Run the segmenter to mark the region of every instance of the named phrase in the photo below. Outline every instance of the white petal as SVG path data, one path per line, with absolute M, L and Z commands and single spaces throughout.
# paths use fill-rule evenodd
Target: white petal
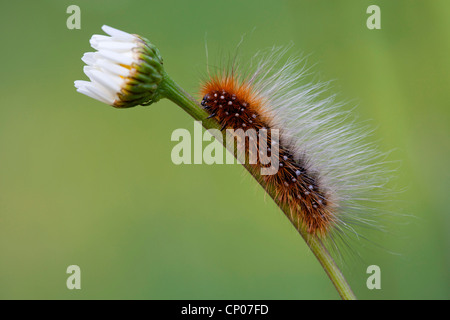
M 120 91 L 123 80 L 119 77 L 115 75 L 105 73 L 99 70 L 95 69 L 91 68 L 93 69 L 89 69 L 85 70 L 86 75 L 90 78 L 92 82 L 97 82 L 104 87 L 114 95 Z
M 91 83 L 90 81 L 79 80 L 76 80 L 75 82 L 74 80 L 74 84 L 77 89 L 79 88 L 83 88 L 87 85 Z
M 101 70 L 103 70 L 112 74 L 122 76 L 127 78 L 130 74 L 130 70 L 121 66 L 117 64 L 115 64 L 105 59 L 99 59 L 97 62 L 97 67 L 101 68 Z
M 100 101 L 101 102 L 108 104 L 110 104 L 112 103 L 108 100 L 92 92 L 85 88 L 78 88 L 77 91 L 90 97 Z
M 103 92 L 97 88 L 96 87 L 92 82 L 85 82 L 87 83 L 83 86 L 79 88 L 77 88 L 77 91 L 90 97 L 105 103 L 108 104 L 112 104 L 112 103 L 114 99 L 113 99 Z
M 94 94 L 95 94 L 101 98 L 105 101 L 107 101 L 104 103 L 112 104 L 114 101 L 116 96 L 103 87 L 97 83 L 91 83 L 93 84 L 85 88 Z
M 114 39 L 108 36 L 102 35 L 96 35 L 96 34 L 91 37 L 90 41 L 91 47 L 92 45 L 95 49 L 94 45 L 98 45 L 99 43 L 107 41 L 112 41 L 110 40 Z
M 123 42 L 127 43 L 131 42 L 135 42 L 137 39 L 136 37 L 130 38 L 120 38 L 103 35 L 93 35 L 90 40 L 91 45 L 93 44 L 98 45 L 99 43 L 108 42 Z
M 130 65 L 132 64 L 134 60 L 132 56 L 132 52 L 117 53 L 115 52 L 104 50 L 100 50 L 98 53 L 102 56 L 114 62 L 125 65 Z
M 137 44 L 133 42 L 108 41 L 110 42 L 101 42 L 96 45 L 95 49 L 100 50 L 104 49 L 116 52 L 126 52 L 131 50 L 132 48 L 137 47 Z
M 81 60 L 87 64 L 87 65 L 94 66 L 96 63 L 98 59 L 98 54 L 94 52 L 88 52 L 84 54 Z
M 88 76 L 92 83 L 97 83 L 113 95 L 120 90 L 120 87 L 123 81 L 119 76 L 108 73 L 96 68 L 88 66 L 85 66 L 84 69 L 85 74 Z
M 130 39 L 130 40 L 135 38 L 135 36 L 126 32 L 116 29 L 106 25 L 103 25 L 102 28 L 103 31 L 113 37 L 116 37 L 120 39 Z
M 129 44 L 129 46 L 132 46 L 132 44 L 136 45 L 136 39 L 128 40 L 130 39 L 120 39 L 113 37 L 97 35 L 91 36 L 90 43 L 93 48 L 98 50 L 104 46 L 113 46 L 114 43 L 119 43 L 117 44 L 124 45 Z

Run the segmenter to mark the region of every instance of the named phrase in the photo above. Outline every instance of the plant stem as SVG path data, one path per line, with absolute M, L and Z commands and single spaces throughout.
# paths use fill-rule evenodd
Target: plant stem
M 347 300 L 355 300 L 356 298 L 345 278 L 321 240 L 316 236 L 310 234 L 301 226 L 299 221 L 293 218 L 289 208 L 278 201 L 274 190 L 272 190 L 262 182 L 261 176 L 250 167 L 246 162 L 242 164 L 254 177 L 272 198 L 291 222 L 303 238 L 320 263 L 335 287 L 342 299 Z M 164 79 L 161 83 L 159 89 L 160 96 L 167 98 L 179 106 L 196 120 L 201 121 L 205 129 L 221 129 L 218 123 L 212 119 L 206 119 L 209 115 L 199 104 L 164 72 Z M 222 141 L 226 147 L 225 140 L 226 142 L 225 132 L 223 132 Z

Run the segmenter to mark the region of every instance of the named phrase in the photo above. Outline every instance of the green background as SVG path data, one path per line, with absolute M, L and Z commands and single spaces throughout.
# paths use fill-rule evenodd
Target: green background
M 128 1 L 4 1 L 0 15 L 0 29 L 2 34 L 0 107 L 0 298 L 7 299 L 294 299 L 335 299 L 339 296 L 299 235 L 257 184 L 237 165 L 174 165 L 171 161 L 171 132 L 178 128 L 193 129 L 192 119 L 169 100 L 149 106 L 119 111 L 76 92 L 72 81 L 88 78 L 83 74 L 81 56 L 90 49 L 88 39 L 105 24 L 147 37 L 160 48 L 168 74 L 189 92 L 195 94 L 206 69 L 205 40 L 208 44 L 210 61 L 233 52 L 243 35 L 242 56 L 246 57 L 274 45 L 293 45 L 292 51 L 306 54 L 313 69 L 323 80 L 334 79 L 335 91 L 358 108 L 354 112 L 361 120 L 371 119 L 376 129 L 375 137 L 383 150 L 395 150 L 388 159 L 400 161 L 397 183 L 405 191 L 391 195 L 402 217 L 395 218 L 395 235 L 378 240 L 385 250 L 363 250 L 364 261 L 349 260 L 344 271 L 357 296 L 363 299 L 450 299 L 450 248 L 448 207 L 450 142 L 449 138 L 450 64 L 450 2 L 445 0 L 421 1 Z M 366 286 L 366 267 L 372 264 L 381 266 L 382 289 L 370 291 Z M 381 7 L 382 30 L 368 30 L 366 8 L 375 3 Z M 68 30 L 66 9 L 72 3 L 81 7 L 81 30 Z M 81 266 L 81 290 L 68 290 L 66 268 L 73 264 Z

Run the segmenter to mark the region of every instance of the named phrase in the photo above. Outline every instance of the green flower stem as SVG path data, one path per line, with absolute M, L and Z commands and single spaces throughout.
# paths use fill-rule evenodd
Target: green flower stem
M 355 300 L 356 298 L 342 273 L 329 253 L 322 242 L 319 238 L 308 233 L 301 226 L 299 221 L 291 217 L 289 208 L 278 201 L 274 190 L 263 184 L 259 172 L 255 172 L 247 163 L 243 163 L 244 167 L 250 172 L 277 204 L 301 235 L 322 266 L 328 276 L 337 290 L 342 299 L 347 300 Z M 167 98 L 179 106 L 196 120 L 201 121 L 205 129 L 220 129 L 219 123 L 212 119 L 206 119 L 209 115 L 199 104 L 164 72 L 162 81 L 159 87 L 159 96 Z M 225 145 L 226 138 L 224 130 L 223 132 L 222 141 Z

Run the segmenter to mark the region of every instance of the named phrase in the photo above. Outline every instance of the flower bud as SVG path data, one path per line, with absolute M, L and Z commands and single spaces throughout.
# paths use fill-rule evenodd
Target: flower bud
M 118 108 L 127 108 L 139 105 L 148 105 L 159 100 L 158 87 L 162 80 L 164 72 L 162 58 L 157 48 L 146 39 L 137 35 L 127 33 L 105 25 L 101 29 L 110 36 L 100 35 L 93 35 L 90 41 L 91 46 L 98 51 L 85 53 L 82 59 L 87 65 L 83 68 L 90 81 L 76 80 L 75 85 L 77 91 L 100 101 Z

